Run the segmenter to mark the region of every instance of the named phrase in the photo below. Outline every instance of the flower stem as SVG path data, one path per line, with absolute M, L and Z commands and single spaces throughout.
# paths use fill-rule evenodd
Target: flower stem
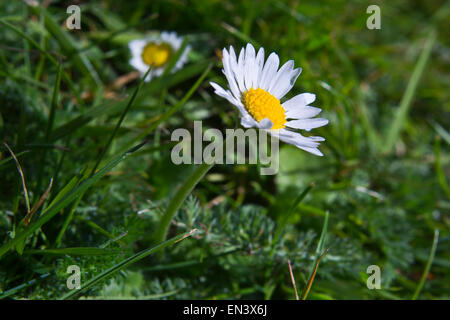
M 155 235 L 155 239 L 156 243 L 160 243 L 166 239 L 167 233 L 174 216 L 185 200 L 195 187 L 210 169 L 214 166 L 215 162 L 210 158 L 206 158 L 201 165 L 198 166 L 175 194 L 165 212 L 161 220 L 158 228 Z M 229 140 L 234 138 L 234 135 L 229 135 L 223 143 L 217 147 L 221 148 L 226 145 Z

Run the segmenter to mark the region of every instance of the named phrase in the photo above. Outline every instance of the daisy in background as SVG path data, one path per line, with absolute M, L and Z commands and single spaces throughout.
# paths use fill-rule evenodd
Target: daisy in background
M 152 65 L 152 69 L 145 80 L 146 82 L 150 81 L 153 77 L 157 77 L 162 74 L 171 58 L 180 48 L 184 39 L 178 36 L 175 32 L 162 31 L 159 35 L 153 35 L 146 38 L 145 39 L 133 40 L 129 43 L 129 47 L 132 57 L 129 62 L 135 69 L 139 71 L 142 77 L 147 71 L 150 65 Z M 187 61 L 187 55 L 190 49 L 188 45 L 172 69 L 171 71 L 173 72 L 180 69 Z
M 329 121 L 323 118 L 312 118 L 320 113 L 322 109 L 308 105 L 315 101 L 315 95 L 310 93 L 299 94 L 284 102 L 280 101 L 293 86 L 302 69 L 298 68 L 294 69 L 294 61 L 290 60 L 278 69 L 280 60 L 277 54 L 272 52 L 265 62 L 264 49 L 260 48 L 257 54 L 252 44 L 247 44 L 246 48 L 241 50 L 237 59 L 234 49 L 230 45 L 229 53 L 224 47 L 223 52 L 223 70 L 228 82 L 229 90 L 224 89 L 215 83 L 211 82 L 216 94 L 224 98 L 237 107 L 241 114 L 241 125 L 246 128 L 255 127 L 266 131 L 283 141 L 316 155 L 323 156 L 318 147 L 320 141 L 325 141 L 323 137 L 313 136 L 306 137 L 295 131 L 299 129 L 308 130 L 326 125 Z

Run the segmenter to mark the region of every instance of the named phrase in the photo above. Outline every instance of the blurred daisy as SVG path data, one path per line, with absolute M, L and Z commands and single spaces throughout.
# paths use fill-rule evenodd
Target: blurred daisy
M 241 114 L 241 125 L 246 128 L 255 127 L 268 131 L 272 135 L 287 143 L 319 156 L 324 155 L 318 150 L 319 142 L 326 139 L 316 136 L 306 137 L 297 132 L 296 129 L 310 130 L 328 124 L 328 120 L 323 118 L 312 118 L 320 113 L 322 109 L 308 105 L 315 101 L 315 95 L 310 93 L 299 94 L 283 103 L 280 101 L 293 86 L 302 69 L 298 68 L 294 69 L 294 60 L 289 60 L 278 70 L 280 59 L 276 53 L 271 53 L 264 63 L 264 49 L 260 48 L 257 54 L 252 44 L 247 44 L 246 49 L 242 48 L 237 59 L 234 49 L 230 45 L 229 53 L 224 47 L 223 52 L 223 72 L 227 79 L 230 90 L 226 90 L 215 83 L 211 82 L 216 94 L 224 98 L 237 107 Z
M 174 32 L 168 32 L 164 31 L 157 35 L 153 35 L 144 39 L 134 40 L 129 43 L 129 48 L 132 54 L 132 57 L 129 62 L 133 67 L 139 71 L 142 77 L 146 73 L 150 65 L 154 66 L 145 80 L 150 82 L 151 78 L 160 76 L 164 71 L 171 58 L 181 47 L 183 39 Z M 172 72 L 178 70 L 186 63 L 188 51 L 191 49 L 187 46 L 172 69 Z

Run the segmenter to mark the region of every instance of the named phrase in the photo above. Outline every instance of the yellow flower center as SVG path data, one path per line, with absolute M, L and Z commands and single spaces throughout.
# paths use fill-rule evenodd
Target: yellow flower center
M 285 111 L 278 99 L 268 92 L 261 88 L 255 89 L 252 88 L 243 94 L 242 101 L 246 109 L 254 119 L 258 122 L 266 118 L 270 119 L 273 124 L 272 129 L 280 129 L 284 128 L 286 121 Z
M 151 64 L 154 68 L 158 68 L 164 65 L 169 60 L 172 53 L 172 49 L 171 46 L 165 43 L 158 44 L 154 43 L 148 43 L 144 48 L 142 54 L 142 58 L 145 63 L 150 66 Z

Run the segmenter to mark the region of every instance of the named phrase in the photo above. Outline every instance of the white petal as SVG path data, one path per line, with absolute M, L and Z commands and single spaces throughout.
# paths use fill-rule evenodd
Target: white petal
M 148 82 L 152 80 L 151 79 L 155 76 L 154 75 L 151 71 L 144 80 L 144 82 Z M 141 76 L 145 75 L 146 74 L 142 74 Z
M 217 84 L 213 82 L 210 82 L 211 86 L 215 89 L 215 93 L 220 96 L 226 99 L 231 103 L 239 108 L 240 106 L 240 104 L 235 98 L 229 90 L 226 90 Z
M 165 68 L 162 67 L 162 68 L 155 69 L 151 71 L 150 72 L 151 75 L 156 77 L 161 76 L 165 69 Z
M 285 112 L 286 118 L 297 119 L 304 119 L 311 118 L 317 115 L 321 112 L 322 109 L 316 107 L 308 106 L 298 106 L 297 108 L 293 108 L 289 109 Z
M 128 45 L 130 50 L 132 54 L 132 59 L 128 62 L 135 68 L 143 75 L 148 71 L 148 65 L 142 60 L 142 53 L 146 45 L 151 42 L 156 44 L 165 43 L 169 44 L 174 51 L 178 50 L 181 46 L 183 39 L 182 37 L 178 37 L 176 33 L 172 32 L 163 31 L 157 35 L 158 34 L 152 34 L 143 39 L 136 40 L 130 41 Z M 172 70 L 174 72 L 179 69 L 186 63 L 187 59 L 187 55 L 190 49 L 188 45 L 176 63 Z M 156 77 L 161 75 L 165 69 L 164 66 L 162 67 L 151 70 L 145 81 L 150 81 L 151 78 Z
M 268 118 L 266 118 L 262 120 L 258 123 L 257 122 L 257 127 L 261 129 L 271 129 L 273 126 L 273 122 Z
M 245 52 L 245 48 L 242 48 L 239 54 L 238 61 L 238 65 L 241 70 L 243 70 L 244 66 Z
M 237 108 L 243 117 L 245 117 L 250 116 L 246 110 L 243 104 L 233 96 L 233 94 L 228 90 L 223 89 L 222 87 L 217 84 L 213 82 L 210 82 L 214 89 L 216 94 L 226 99 Z
M 231 70 L 230 62 L 230 58 L 228 53 L 226 49 L 224 47 L 223 52 L 223 68 L 224 66 L 223 72 L 225 75 L 228 81 L 229 86 L 234 96 L 237 100 L 240 100 L 241 96 L 240 92 L 237 86 L 235 79 L 234 74 Z
M 316 94 L 307 93 L 303 93 L 295 96 L 282 104 L 283 108 L 288 111 L 288 110 L 293 109 L 297 109 L 300 107 L 305 106 L 315 101 L 316 96 L 314 95 Z
M 128 45 L 131 52 L 132 57 L 129 61 L 130 65 L 132 66 L 143 75 L 147 71 L 148 67 L 148 65 L 143 61 L 142 57 L 142 53 L 145 46 L 147 42 L 146 40 L 132 40 Z
M 267 89 L 267 91 L 274 95 L 274 93 L 276 90 L 282 79 L 284 81 L 289 77 L 289 73 L 293 70 L 294 62 L 293 60 L 289 60 L 283 65 L 281 67 L 274 78 L 273 76 L 270 82 L 269 81 L 269 86 Z
M 132 67 L 133 67 L 142 74 L 145 74 L 146 70 L 147 72 L 148 67 L 140 57 L 133 57 L 129 62 Z
M 314 128 L 321 127 L 329 123 L 330 122 L 326 119 L 322 118 L 314 118 L 310 119 L 306 119 L 294 120 L 286 122 L 286 126 L 293 128 L 299 129 L 310 130 Z
M 260 87 L 260 86 L 262 71 L 264 64 L 264 49 L 261 47 L 258 52 L 255 61 L 255 75 L 254 88 L 256 89 Z
M 318 136 L 309 136 L 308 139 L 310 139 L 312 141 L 325 141 L 325 138 Z
M 142 55 L 143 48 L 144 48 L 147 42 L 148 41 L 144 40 L 140 39 L 141 40 L 134 40 L 130 41 L 128 45 L 133 57 Z
M 279 134 L 280 141 L 281 140 L 290 144 L 297 146 L 309 147 L 314 148 L 318 147 L 321 143 L 318 143 L 316 139 L 309 137 L 305 137 L 299 133 L 295 132 L 285 129 L 280 129 L 278 134 Z
M 273 89 L 272 93 L 277 99 L 281 99 L 283 97 L 291 90 L 295 83 L 302 70 L 301 68 L 297 68 L 290 71 L 288 71 L 283 74 L 277 79 Z
M 164 42 L 170 44 L 170 45 L 176 52 L 181 46 L 183 40 L 180 36 L 179 38 L 175 32 L 164 32 L 164 30 L 161 34 L 161 42 Z
M 255 75 L 254 71 L 255 57 L 255 50 L 253 46 L 249 43 L 248 43 L 246 48 L 245 55 L 244 80 L 246 89 L 249 90 L 253 87 L 254 75 Z
M 160 38 L 165 41 L 168 40 L 169 40 L 170 36 L 170 33 L 166 31 L 162 31 L 160 35 Z
M 231 45 L 230 47 L 230 55 L 229 60 L 231 64 L 231 68 L 233 72 L 240 91 L 242 93 L 246 91 L 244 84 L 244 71 L 241 67 L 237 62 L 236 55 L 233 47 Z
M 318 148 L 314 148 L 299 146 L 297 146 L 297 147 L 313 154 L 319 156 L 323 156 L 323 154 Z
M 273 52 L 269 55 L 269 56 L 265 64 L 262 72 L 260 84 L 260 88 L 261 88 L 267 91 L 269 87 L 269 85 L 271 81 L 276 75 L 277 70 L 279 65 L 279 58 L 277 54 Z
M 182 68 L 185 63 L 187 62 L 188 58 L 188 53 L 190 52 L 191 48 L 188 44 L 185 49 L 179 58 L 172 70 L 172 73 Z
M 278 134 L 280 140 L 284 141 L 306 151 L 319 156 L 324 156 L 318 149 L 319 143 L 315 142 L 315 140 L 318 141 L 320 137 L 305 137 L 298 133 L 286 130 L 287 129 L 281 129 Z
M 257 122 L 250 116 L 248 115 L 246 116 L 242 116 L 241 119 L 241 125 L 246 128 L 256 127 L 257 126 Z
M 215 93 L 220 96 L 225 97 L 229 96 L 231 94 L 229 90 L 226 90 L 216 83 L 214 82 L 210 82 L 210 85 L 215 89 Z

